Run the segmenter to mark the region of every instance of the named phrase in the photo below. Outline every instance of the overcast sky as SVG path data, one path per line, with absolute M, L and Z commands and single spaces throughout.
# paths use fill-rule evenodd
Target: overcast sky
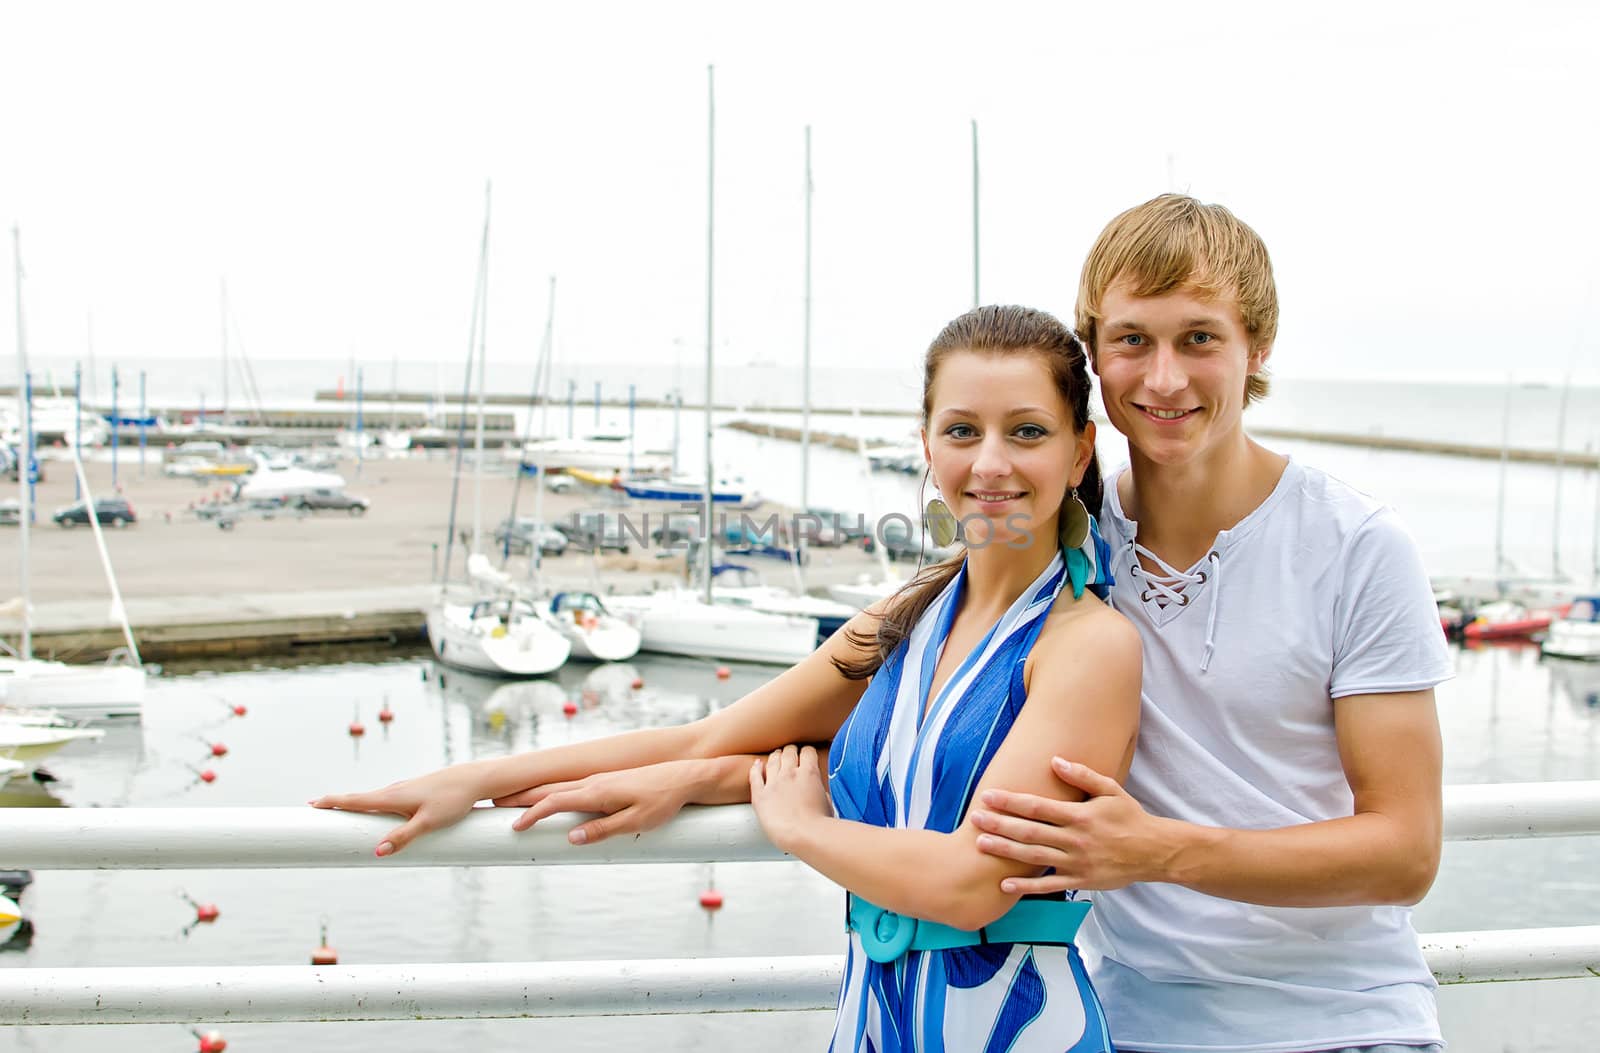
M 1594 4 L 859 3 L 0 3 L 0 222 L 21 227 L 29 351 L 38 357 L 82 354 L 90 316 L 100 361 L 217 354 L 219 279 L 225 277 L 239 333 L 252 357 L 460 362 L 466 347 L 485 179 L 493 182 L 488 352 L 494 361 L 533 356 L 545 321 L 547 276 L 556 274 L 559 354 L 573 361 L 700 361 L 705 338 L 706 64 L 717 66 L 716 330 L 719 362 L 798 361 L 802 342 L 803 126 L 814 127 L 814 361 L 823 366 L 900 364 L 971 301 L 970 119 L 981 132 L 983 300 L 1036 304 L 1070 317 L 1081 258 L 1099 229 L 1118 211 L 1175 185 L 1231 208 L 1264 235 L 1276 265 L 1284 317 L 1274 363 L 1279 374 L 1503 379 L 1507 370 L 1559 377 L 1576 352 L 1579 370 L 1600 380 L 1596 200 L 1600 17 Z M 13 306 L 8 235 L 2 302 L 9 331 Z

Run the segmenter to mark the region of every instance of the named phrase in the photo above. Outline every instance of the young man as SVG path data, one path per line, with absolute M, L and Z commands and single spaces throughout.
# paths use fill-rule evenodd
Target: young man
M 1131 464 L 1108 485 L 1100 523 L 1113 549 L 1114 605 L 1138 626 L 1144 646 L 1142 726 L 1126 788 L 1098 773 L 1056 761 L 1057 777 L 1088 795 L 1080 804 L 992 790 L 975 808 L 984 852 L 1053 868 L 1051 876 L 1006 882 L 1005 891 L 1098 890 L 1081 937 L 1119 1049 L 1137 1053 L 1435 1049 L 1441 1041 L 1430 977 L 1407 909 L 1427 892 L 1437 869 L 1441 838 L 1441 744 L 1432 689 L 1452 673 L 1420 557 L 1393 512 L 1338 481 L 1254 443 L 1243 430 L 1243 409 L 1267 391 L 1264 372 L 1276 331 L 1277 303 L 1268 254 L 1256 233 L 1221 207 L 1166 194 L 1114 218 L 1083 266 L 1076 322 L 1100 381 L 1107 416 L 1129 441 Z

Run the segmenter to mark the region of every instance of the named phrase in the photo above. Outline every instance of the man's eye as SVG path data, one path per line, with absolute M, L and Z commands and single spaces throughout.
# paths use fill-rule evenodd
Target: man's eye
M 1198 344 L 1204 344 L 1212 342 L 1215 338 L 1213 335 L 1205 332 L 1197 332 L 1191 335 L 1191 342 Z
M 1128 334 L 1121 338 L 1121 341 L 1129 346 L 1142 346 L 1144 342 L 1144 337 L 1140 334 Z

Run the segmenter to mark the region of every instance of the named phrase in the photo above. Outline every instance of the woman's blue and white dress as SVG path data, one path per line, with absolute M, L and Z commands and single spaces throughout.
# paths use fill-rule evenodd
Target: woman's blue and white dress
M 924 700 L 966 584 L 965 566 L 924 613 L 911 633 L 874 675 L 859 703 L 835 737 L 830 754 L 830 793 L 838 817 L 884 827 L 953 831 L 961 824 L 980 779 L 1025 703 L 1024 663 L 1066 575 L 1059 554 L 946 682 L 924 716 Z M 937 951 L 912 951 L 885 965 L 868 959 L 858 934 L 852 931 L 831 1049 L 837 1053 L 934 1053 L 1108 1051 L 1112 1048 L 1105 1019 L 1075 947 L 1000 943 Z M 935 881 L 938 875 L 908 875 L 908 879 Z

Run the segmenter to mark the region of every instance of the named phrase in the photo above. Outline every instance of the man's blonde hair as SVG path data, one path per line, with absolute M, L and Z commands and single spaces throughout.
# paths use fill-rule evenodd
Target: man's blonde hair
M 1118 215 L 1102 231 L 1083 265 L 1075 313 L 1076 330 L 1093 357 L 1098 352 L 1097 331 L 1103 297 L 1111 284 L 1127 282 L 1134 296 L 1157 296 L 1186 285 L 1214 298 L 1234 298 L 1254 350 L 1270 347 L 1275 340 L 1278 317 L 1278 301 L 1268 252 L 1256 232 L 1219 204 L 1204 204 L 1186 195 L 1164 194 Z M 1268 394 L 1268 380 L 1264 370 L 1246 378 L 1245 405 Z

